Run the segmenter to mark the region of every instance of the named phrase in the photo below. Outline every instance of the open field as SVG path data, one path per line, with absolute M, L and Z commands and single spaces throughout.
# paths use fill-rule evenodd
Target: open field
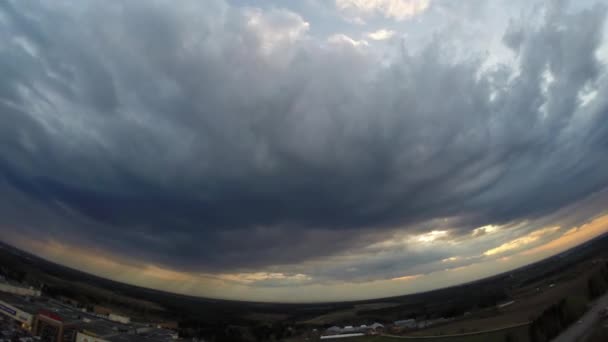
M 463 336 L 411 337 L 376 336 L 368 336 L 345 339 L 341 339 L 338 341 L 351 342 L 405 342 L 410 341 L 433 342 L 506 342 L 510 341 L 517 342 L 525 342 L 529 341 L 527 325 L 520 326 L 486 333 L 468 334 Z
M 344 310 L 337 311 L 326 314 L 307 320 L 301 322 L 301 324 L 319 325 L 323 325 L 332 324 L 335 322 L 342 321 L 350 319 L 357 318 L 358 314 L 367 310 L 376 310 L 394 307 L 400 305 L 400 303 L 370 303 L 366 304 L 358 304 L 351 308 Z
M 527 322 L 551 305 L 586 286 L 586 275 L 592 273 L 595 269 L 590 261 L 582 265 L 578 265 L 560 275 L 561 283 L 553 283 L 553 279 L 548 279 L 533 283 L 519 290 L 513 299 L 515 302 L 511 305 L 502 309 L 493 308 L 481 311 L 473 315 L 442 325 L 425 329 L 410 334 L 414 336 L 421 336 L 455 334 L 459 334 L 484 330 L 497 329 L 516 324 Z M 555 287 L 549 287 L 552 283 Z

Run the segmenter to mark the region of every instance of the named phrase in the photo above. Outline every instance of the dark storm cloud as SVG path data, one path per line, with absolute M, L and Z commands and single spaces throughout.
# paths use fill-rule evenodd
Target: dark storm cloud
M 217 0 L 204 3 L 140 2 L 61 2 L 46 6 L 26 0 L 0 3 L 0 66 L 3 76 L 0 82 L 0 176 L 4 195 L 0 207 L 11 227 L 53 238 L 67 238 L 106 248 L 114 252 L 183 269 L 215 270 L 244 269 L 296 262 L 364 246 L 382 238 L 398 225 L 424 231 L 417 223 L 443 217 L 459 217 L 463 231 L 480 225 L 541 217 L 608 186 L 608 137 L 605 68 L 596 58 L 605 16 L 603 6 L 568 14 L 561 3 L 550 4 L 539 24 L 514 21 L 503 39 L 517 57 L 515 65 L 482 70 L 484 59 L 453 61 L 440 36 L 418 54 L 403 53 L 383 67 L 375 56 L 347 44 L 330 44 L 305 35 L 307 24 L 299 15 L 283 10 L 234 9 Z M 13 211 L 15 197 L 31 208 L 31 216 Z M 596 98 L 584 107 L 580 95 L 597 91 Z M 41 212 L 49 218 L 43 222 L 33 214 Z M 549 73 L 554 81 L 543 87 Z

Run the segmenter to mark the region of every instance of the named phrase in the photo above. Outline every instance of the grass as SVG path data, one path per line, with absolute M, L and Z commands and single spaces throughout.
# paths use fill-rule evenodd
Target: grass
M 505 342 L 529 342 L 528 331 L 528 325 L 523 326 L 515 327 L 491 332 L 459 336 L 449 336 L 443 337 L 439 336 L 433 337 L 401 337 L 379 336 L 368 336 L 340 339 L 341 342 L 406 342 L 410 341 L 431 342 Z
M 573 293 L 579 293 L 581 288 L 585 288 L 586 284 L 586 277 L 580 275 L 575 278 L 571 278 L 567 281 L 556 283 L 556 287 L 548 288 L 549 283 L 553 283 L 553 281 L 543 281 L 544 284 L 536 283 L 520 289 L 515 297 L 515 303 L 501 310 L 491 309 L 475 313 L 469 317 L 445 324 L 413 332 L 412 335 L 424 336 L 441 334 L 446 335 L 451 334 L 455 334 L 500 328 L 529 321 L 538 315 L 544 310 L 561 299 L 567 297 Z M 542 290 L 538 292 L 535 290 L 538 286 Z M 568 273 L 577 273 L 571 269 Z
M 334 324 L 341 321 L 356 318 L 358 314 L 358 312 L 366 310 L 372 310 L 391 307 L 399 305 L 399 303 L 389 303 L 381 302 L 383 303 L 378 303 L 358 304 L 351 308 L 332 312 L 315 317 L 298 323 L 302 324 L 321 325 Z

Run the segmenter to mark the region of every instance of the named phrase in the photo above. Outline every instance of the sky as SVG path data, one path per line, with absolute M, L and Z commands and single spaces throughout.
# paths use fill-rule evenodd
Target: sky
M 270 302 L 318 302 L 376 298 L 424 291 L 471 281 L 529 264 L 608 232 L 608 7 L 603 1 L 477 0 L 252 0 L 48 1 L 0 1 L 0 239 L 50 260 L 122 282 L 196 296 Z

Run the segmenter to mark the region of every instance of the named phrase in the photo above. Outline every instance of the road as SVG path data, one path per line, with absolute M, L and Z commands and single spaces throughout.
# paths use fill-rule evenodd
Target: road
M 553 340 L 552 342 L 571 342 L 576 341 L 588 333 L 592 330 L 594 325 L 598 320 L 598 314 L 601 309 L 608 307 L 608 292 L 595 301 L 591 309 L 580 319 L 582 323 L 575 323 L 572 325 L 565 331 Z
M 382 334 L 382 336 L 401 339 L 420 340 L 428 339 L 447 338 L 455 338 L 467 336 L 481 335 L 490 333 L 529 325 L 529 321 L 524 323 L 520 323 L 507 326 L 499 328 L 481 331 L 467 333 L 447 335 L 420 336 L 395 335 L 389 334 Z

